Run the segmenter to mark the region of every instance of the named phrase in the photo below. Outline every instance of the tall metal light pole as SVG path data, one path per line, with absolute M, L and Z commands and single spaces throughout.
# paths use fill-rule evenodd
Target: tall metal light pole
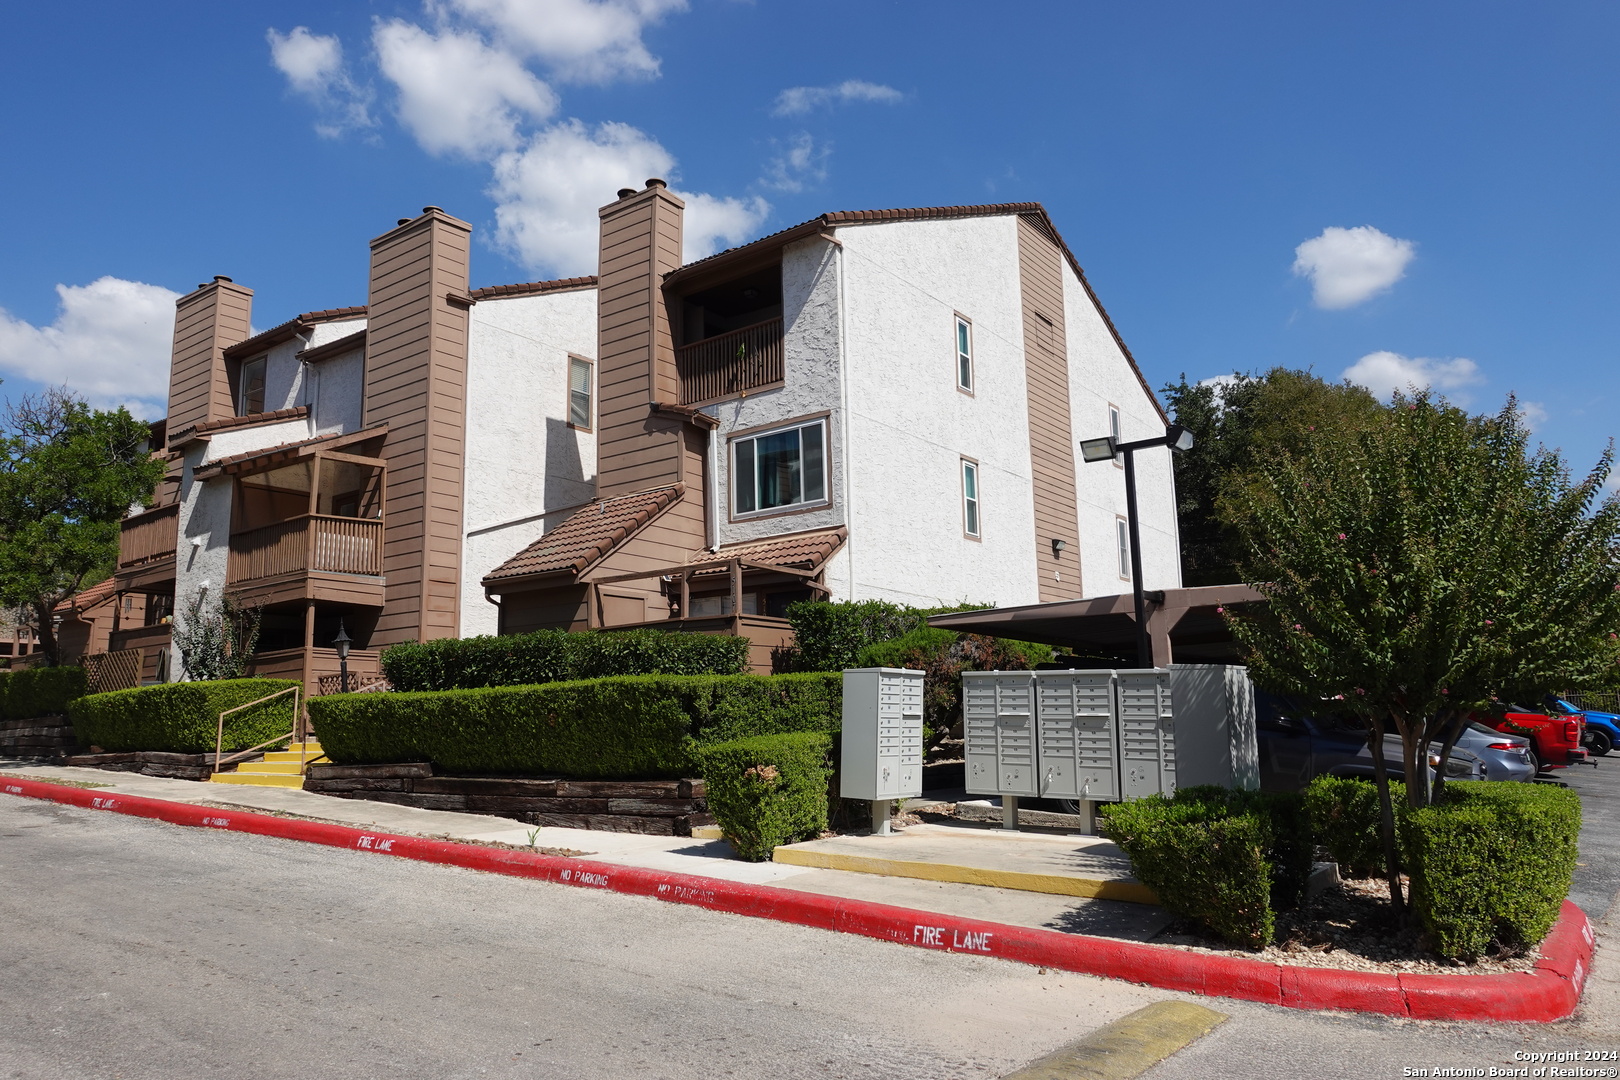
M 1110 436 L 1082 441 L 1080 445 L 1084 462 L 1112 461 L 1122 455 L 1126 488 L 1130 567 L 1133 589 L 1137 644 L 1138 666 L 1145 669 L 1153 666 L 1151 645 L 1146 622 L 1144 592 L 1141 569 L 1141 553 L 1134 460 L 1134 452 L 1167 445 L 1172 451 L 1185 452 L 1194 446 L 1194 436 L 1189 430 L 1179 424 L 1171 424 L 1162 437 L 1122 443 Z

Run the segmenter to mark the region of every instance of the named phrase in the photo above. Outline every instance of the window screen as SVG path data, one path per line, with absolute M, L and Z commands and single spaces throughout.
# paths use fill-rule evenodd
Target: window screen
M 736 440 L 733 444 L 733 465 L 734 513 L 741 514 L 826 501 L 824 423 L 819 420 L 813 423 Z

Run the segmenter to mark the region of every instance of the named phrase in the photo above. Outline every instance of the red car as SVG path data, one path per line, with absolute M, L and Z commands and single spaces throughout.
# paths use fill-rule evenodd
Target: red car
M 1573 716 L 1551 716 L 1510 705 L 1504 711 L 1485 715 L 1474 715 L 1474 720 L 1500 732 L 1528 737 L 1532 744 L 1532 759 L 1538 771 L 1566 768 L 1571 764 L 1586 762 L 1589 752 L 1582 747 L 1581 721 Z

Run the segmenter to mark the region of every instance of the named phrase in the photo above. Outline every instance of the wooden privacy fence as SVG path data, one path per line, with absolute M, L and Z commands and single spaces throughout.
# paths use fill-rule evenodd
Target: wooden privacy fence
M 87 693 L 99 693 L 140 687 L 143 667 L 144 652 L 140 648 L 117 651 L 85 655 L 81 661 L 86 673 Z
M 351 671 L 348 678 L 350 692 L 379 692 L 393 690 L 385 675 L 374 673 L 363 674 Z M 317 684 L 317 695 L 323 696 L 342 692 L 341 674 L 327 674 L 319 677 Z

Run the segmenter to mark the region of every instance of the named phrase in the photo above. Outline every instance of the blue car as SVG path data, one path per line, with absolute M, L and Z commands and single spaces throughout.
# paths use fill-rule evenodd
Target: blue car
M 1620 739 L 1620 715 L 1581 709 L 1565 700 L 1549 696 L 1548 703 L 1550 709 L 1580 718 L 1584 721 L 1582 742 L 1594 756 L 1605 756 Z

